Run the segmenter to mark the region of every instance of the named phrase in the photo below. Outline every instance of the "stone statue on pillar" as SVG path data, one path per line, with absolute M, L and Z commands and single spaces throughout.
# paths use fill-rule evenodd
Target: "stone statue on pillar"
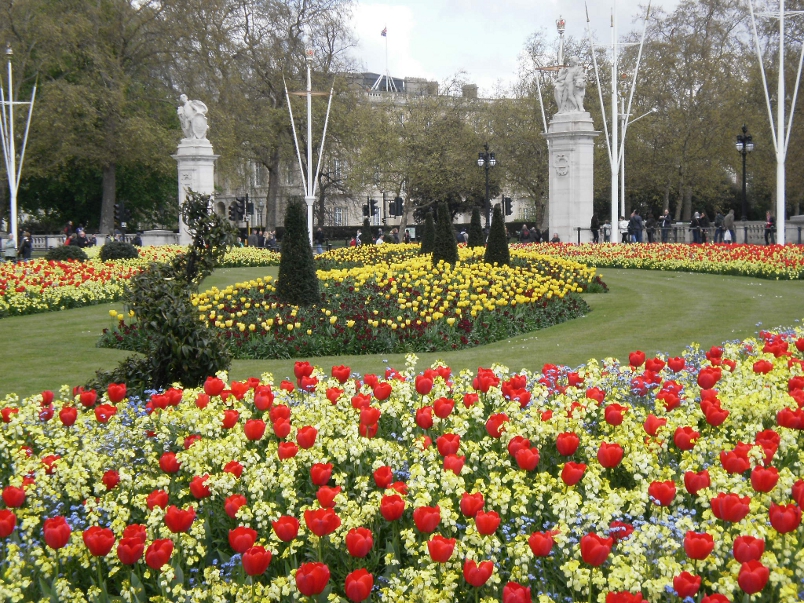
M 183 206 L 188 191 L 204 194 L 214 195 L 215 189 L 214 164 L 218 156 L 214 154 L 212 145 L 207 138 L 208 126 L 206 114 L 208 109 L 202 101 L 188 99 L 187 95 L 183 94 L 179 98 L 181 105 L 176 109 L 184 136 L 178 146 L 177 152 L 173 157 L 178 163 L 178 197 L 179 207 Z M 188 246 L 192 241 L 186 226 L 182 221 L 179 212 L 179 244 Z
M 557 113 L 561 113 L 584 112 L 583 102 L 586 86 L 586 75 L 583 68 L 579 64 L 576 58 L 569 59 L 569 65 L 563 67 L 559 70 L 554 89 L 554 95 L 558 108 Z

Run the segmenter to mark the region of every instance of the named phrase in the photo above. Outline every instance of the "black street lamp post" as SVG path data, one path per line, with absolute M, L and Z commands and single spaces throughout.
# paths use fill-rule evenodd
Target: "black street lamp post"
M 496 159 L 493 152 L 490 153 L 487 142 L 484 146 L 484 152 L 479 152 L 477 163 L 479 167 L 484 168 L 485 172 L 485 203 L 484 207 L 485 211 L 486 229 L 490 229 L 491 209 L 489 191 L 489 168 L 496 166 Z
M 754 150 L 754 144 L 751 136 L 747 134 L 747 128 L 745 124 L 742 127 L 742 134 L 737 136 L 736 148 L 742 156 L 742 220 L 744 223 L 747 219 L 747 205 L 746 182 L 746 155 Z

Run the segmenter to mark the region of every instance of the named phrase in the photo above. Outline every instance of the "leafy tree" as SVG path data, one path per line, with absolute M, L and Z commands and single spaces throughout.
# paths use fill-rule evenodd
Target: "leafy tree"
M 277 296 L 284 302 L 299 306 L 305 306 L 320 303 L 319 285 L 312 248 L 310 245 L 307 224 L 306 204 L 300 200 L 296 199 L 287 204 L 285 219 L 285 231 L 281 244 L 281 253 L 278 278 L 276 286 Z
M 505 227 L 504 219 L 499 205 L 495 205 L 493 212 L 492 222 L 485 254 L 484 261 L 489 264 L 506 265 L 510 265 L 510 255 Z
M 438 205 L 438 218 L 435 227 L 435 237 L 432 256 L 432 263 L 435 267 L 440 260 L 453 265 L 458 261 L 458 253 L 456 237 L 453 227 L 452 216 L 446 203 L 443 202 Z
M 420 254 L 427 254 L 433 252 L 435 244 L 435 227 L 432 212 L 428 212 L 425 219 L 424 227 L 421 239 L 421 243 Z
M 470 224 L 468 246 L 472 248 L 477 247 L 481 247 L 485 245 L 485 237 L 482 228 L 479 208 L 477 206 L 473 208 Z
M 191 298 L 204 278 L 210 274 L 234 239 L 234 231 L 226 219 L 209 212 L 211 197 L 190 192 L 182 208 L 183 218 L 194 241 L 185 254 L 179 255 L 168 263 L 154 263 L 149 268 L 132 278 L 124 293 L 124 302 L 134 312 L 146 349 L 141 350 L 142 356 L 130 356 L 111 372 L 99 371 L 94 386 L 103 386 L 112 382 L 124 382 L 134 391 L 140 392 L 147 388 L 164 388 L 177 381 L 188 387 L 200 386 L 206 377 L 227 369 L 230 363 L 230 356 L 224 342 L 213 330 L 198 320 L 198 310 L 191 302 Z

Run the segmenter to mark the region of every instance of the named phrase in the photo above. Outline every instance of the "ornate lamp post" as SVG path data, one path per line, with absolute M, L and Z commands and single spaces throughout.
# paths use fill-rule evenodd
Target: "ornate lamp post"
M 736 148 L 742 156 L 742 220 L 744 223 L 747 219 L 747 206 L 746 183 L 746 155 L 754 150 L 754 144 L 751 136 L 747 134 L 747 128 L 745 124 L 742 127 L 742 134 L 737 136 Z
M 485 203 L 484 208 L 485 212 L 486 228 L 490 230 L 490 212 L 491 208 L 490 204 L 489 187 L 489 168 L 496 166 L 496 159 L 494 153 L 489 151 L 489 147 L 486 142 L 484 145 L 484 152 L 480 152 L 478 155 L 477 163 L 479 167 L 484 168 L 485 172 Z

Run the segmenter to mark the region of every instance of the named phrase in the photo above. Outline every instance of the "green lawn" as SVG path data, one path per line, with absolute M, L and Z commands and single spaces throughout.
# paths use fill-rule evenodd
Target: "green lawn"
M 612 291 L 608 293 L 585 296 L 593 310 L 588 316 L 544 330 L 477 348 L 448 353 L 420 354 L 420 368 L 441 357 L 456 370 L 501 362 L 513 369 L 525 368 L 538 369 L 545 363 L 577 365 L 589 359 L 610 356 L 626 358 L 629 351 L 640 349 L 649 354 L 661 351 L 677 355 L 692 341 L 707 347 L 725 340 L 741 338 L 755 333 L 760 322 L 766 327 L 794 324 L 804 316 L 804 283 L 797 281 L 767 281 L 738 277 L 668 272 L 604 269 L 601 273 Z M 13 392 L 26 395 L 65 384 L 76 385 L 92 376 L 97 368 L 107 368 L 126 356 L 127 352 L 95 348 L 95 343 L 102 329 L 110 324 L 109 309 L 123 309 L 119 303 L 30 316 L 0 319 L 0 340 L 6 353 L 0 367 L 0 396 Z M 362 373 L 383 372 L 386 364 L 399 368 L 405 363 L 402 355 L 323 357 L 310 360 L 328 371 L 332 364 L 345 364 Z M 292 376 L 293 362 L 287 360 L 267 361 L 234 361 L 231 375 L 238 379 L 270 371 L 277 379 Z M 205 287 L 219 287 L 269 274 L 276 276 L 276 268 L 220 269 L 205 282 Z

